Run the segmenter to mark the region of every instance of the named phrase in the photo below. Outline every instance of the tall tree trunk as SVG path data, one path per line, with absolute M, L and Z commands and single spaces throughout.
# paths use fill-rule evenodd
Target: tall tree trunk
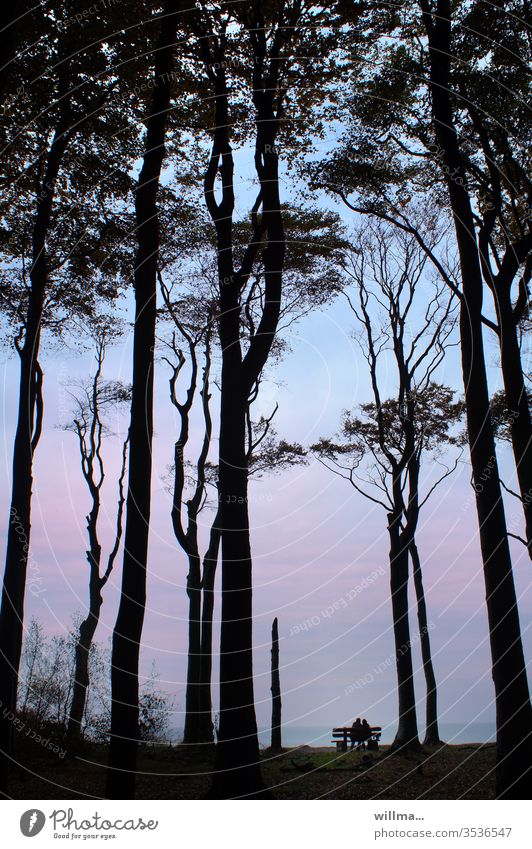
M 426 725 L 424 745 L 436 745 L 441 742 L 439 737 L 437 705 L 437 688 L 432 659 L 427 613 L 420 558 L 415 539 L 410 543 L 410 555 L 412 560 L 414 584 L 416 593 L 417 611 L 422 659 L 426 685 Z
M 220 544 L 220 515 L 218 510 L 211 529 L 209 544 L 203 563 L 201 637 L 200 664 L 200 694 L 199 698 L 200 710 L 200 729 L 201 741 L 205 743 L 212 743 L 214 739 L 213 729 L 211 684 L 212 670 L 212 646 L 215 578 Z
M 98 604 L 92 604 L 88 615 L 79 626 L 79 633 L 75 649 L 75 667 L 72 698 L 69 715 L 67 732 L 70 744 L 75 746 L 81 735 L 81 728 L 84 716 L 89 679 L 89 663 L 90 651 L 95 633 L 99 620 L 102 598 L 100 594 Z
M 438 0 L 435 17 L 427 0 L 422 0 L 423 17 L 428 36 L 431 67 L 430 86 L 436 138 L 441 148 L 447 181 L 458 246 L 462 283 L 460 326 L 462 366 L 466 405 L 467 427 L 476 500 L 484 575 L 496 706 L 497 744 L 496 784 L 498 798 L 528 798 L 532 766 L 532 716 L 515 589 L 490 411 L 481 320 L 483 284 L 470 199 L 466 189 L 467 181 L 459 148 L 450 98 L 451 0 Z
M 279 649 L 278 620 L 276 616 L 273 621 L 272 628 L 271 670 L 272 715 L 271 734 L 271 748 L 275 751 L 280 751 L 282 747 L 281 728 L 281 693 L 279 667 Z
M 160 38 L 155 54 L 154 85 L 152 101 L 148 119 L 144 159 L 135 196 L 135 205 L 138 247 L 135 263 L 135 325 L 134 336 L 129 471 L 122 584 L 119 610 L 113 636 L 111 681 L 112 691 L 111 732 L 106 791 L 107 798 L 132 798 L 134 794 L 139 727 L 139 656 L 146 597 L 146 572 L 151 496 L 151 477 L 153 418 L 153 374 L 155 339 L 157 265 L 159 245 L 159 233 L 157 213 L 157 195 L 164 155 L 167 120 L 170 103 L 172 61 L 176 35 L 178 4 L 177 0 L 166 0 L 161 18 Z
M 216 769 L 213 782 L 212 795 L 218 798 L 237 798 L 259 793 L 263 790 L 254 702 L 252 643 L 252 568 L 249 529 L 248 500 L 248 474 L 246 464 L 245 435 L 245 414 L 247 398 L 243 396 L 226 356 L 222 369 L 219 483 L 222 535 L 222 620 L 220 654 L 220 719 L 216 752 Z
M 12 490 L 0 616 L 0 700 L 2 707 L 0 714 L 0 796 L 6 796 L 10 756 L 12 752 L 13 726 L 8 716 L 16 711 L 18 677 L 23 635 L 24 602 L 30 541 L 33 470 L 33 458 L 40 436 L 42 425 L 42 372 L 38 361 L 40 345 L 41 327 L 48 271 L 46 244 L 50 222 L 56 182 L 64 152 L 68 143 L 68 106 L 65 102 L 49 151 L 44 174 L 37 200 L 32 250 L 31 283 L 24 333 L 24 342 L 19 349 L 20 363 L 19 403 L 13 454 Z
M 516 323 L 512 307 L 509 287 L 499 287 L 495 293 L 495 300 L 500 337 L 501 366 L 507 407 L 510 418 L 511 439 L 524 515 L 529 555 L 532 559 L 532 427 L 527 392 L 524 381 Z
M 390 541 L 390 581 L 398 689 L 398 728 L 392 746 L 392 750 L 415 750 L 419 748 L 413 673 L 411 642 L 409 623 L 408 592 L 409 564 L 408 544 L 405 533 L 399 530 L 399 510 L 397 514 L 389 514 L 388 528 Z
M 200 696 L 201 644 L 201 575 L 199 554 L 189 554 L 189 573 L 187 577 L 187 593 L 189 601 L 188 624 L 188 648 L 186 698 L 186 710 L 183 743 L 191 745 L 203 742 L 201 737 Z
M 216 228 L 218 255 L 219 296 L 219 332 L 222 354 L 219 460 L 219 492 L 221 516 L 222 578 L 222 610 L 220 658 L 220 720 L 214 773 L 211 795 L 216 798 L 267 797 L 260 770 L 258 738 L 254 703 L 252 641 L 252 572 L 248 504 L 248 462 L 246 446 L 246 424 L 249 399 L 270 353 L 279 318 L 285 249 L 285 239 L 279 189 L 279 164 L 276 142 L 279 125 L 277 90 L 280 63 L 279 56 L 268 57 L 265 20 L 260 5 L 253 6 L 247 26 L 253 53 L 253 94 L 256 132 L 255 167 L 260 183 L 260 191 L 252 216 L 252 239 L 248 244 L 240 270 L 235 272 L 233 257 L 233 219 L 234 207 L 233 158 L 229 135 L 230 120 L 224 54 L 220 47 L 216 56 L 206 51 L 207 72 L 213 83 L 216 112 L 212 154 L 205 176 L 205 200 Z M 266 233 L 266 245 L 262 254 L 265 284 L 264 301 L 260 321 L 243 358 L 241 340 L 241 293 L 248 279 Z M 215 200 L 215 183 L 218 173 L 221 177 L 222 195 L 220 203 Z M 285 26 L 281 4 L 278 25 Z M 262 217 L 258 224 L 258 211 L 262 206 Z

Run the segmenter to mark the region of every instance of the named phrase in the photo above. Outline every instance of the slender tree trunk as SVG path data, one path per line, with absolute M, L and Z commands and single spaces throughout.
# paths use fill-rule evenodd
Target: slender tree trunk
M 81 728 L 84 714 L 89 683 L 89 663 L 90 651 L 99 620 L 102 601 L 101 595 L 99 595 L 99 603 L 92 603 L 88 616 L 84 619 L 79 628 L 79 633 L 75 651 L 75 669 L 72 698 L 69 715 L 67 732 L 70 744 L 75 746 L 81 735 Z
M 278 620 L 277 617 L 273 620 L 272 631 L 271 672 L 272 712 L 271 737 L 271 749 L 275 751 L 280 751 L 282 747 L 281 728 L 281 693 L 279 667 L 279 649 Z
M 212 646 L 215 578 L 220 544 L 220 515 L 218 510 L 211 529 L 208 551 L 205 556 L 203 567 L 202 600 L 201 642 L 200 661 L 200 729 L 201 741 L 205 743 L 212 743 L 214 739 L 213 729 L 211 684 L 212 670 Z
M 410 553 L 412 561 L 414 582 L 417 604 L 417 611 L 422 659 L 426 685 L 426 725 L 424 745 L 436 745 L 440 743 L 438 724 L 437 701 L 437 688 L 432 659 L 427 613 L 420 558 L 415 539 L 410 543 Z
M 222 371 L 219 488 L 221 505 L 222 545 L 222 621 L 220 655 L 220 719 L 212 795 L 218 798 L 237 798 L 261 793 L 263 786 L 261 774 L 254 700 L 252 647 L 252 570 L 247 492 L 248 488 L 245 443 L 245 414 L 247 398 L 243 398 L 233 372 L 228 368 L 226 356 Z
M 390 540 L 390 582 L 396 658 L 396 665 L 398 688 L 398 710 L 399 714 L 398 727 L 392 746 L 392 750 L 419 750 L 419 745 L 416 711 L 410 631 L 409 625 L 408 592 L 409 565 L 408 552 L 408 543 L 398 527 L 398 518 L 393 514 L 389 514 L 388 528 Z
M 146 597 L 146 572 L 151 496 L 151 465 L 153 426 L 153 374 L 155 339 L 157 267 L 159 236 L 157 212 L 157 194 L 164 156 L 167 119 L 170 104 L 172 59 L 176 35 L 178 4 L 175 0 L 166 0 L 161 18 L 160 38 L 155 55 L 154 88 L 147 128 L 145 153 L 135 197 L 138 248 L 135 263 L 135 318 L 130 436 L 129 472 L 122 585 L 119 610 L 113 636 L 111 682 L 112 690 L 111 732 L 106 792 L 108 798 L 132 798 L 134 794 L 139 728 L 139 656 Z
M 0 700 L 2 707 L 0 714 L 0 797 L 6 795 L 9 765 L 13 739 L 13 726 L 8 717 L 16 711 L 18 677 L 23 635 L 24 602 L 30 542 L 33 471 L 33 456 L 39 440 L 42 426 L 42 372 L 38 361 L 42 320 L 48 271 L 46 244 L 55 192 L 55 185 L 67 143 L 68 107 L 65 103 L 49 152 L 44 175 L 37 201 L 32 250 L 31 285 L 24 332 L 24 344 L 19 348 L 20 374 L 18 414 L 13 453 L 12 489 L 0 617 Z M 34 587 L 40 587 L 35 576 Z
M 422 0 L 423 17 L 429 39 L 431 70 L 430 85 L 436 137 L 441 149 L 447 180 L 456 233 L 462 280 L 460 323 L 462 366 L 466 405 L 468 438 L 476 500 L 484 574 L 496 707 L 497 743 L 496 795 L 500 798 L 528 798 L 532 763 L 532 716 L 515 589 L 490 411 L 481 321 L 483 285 L 471 203 L 465 187 L 467 183 L 455 128 L 450 98 L 451 10 L 450 0 L 438 0 L 436 14 L 432 16 L 426 0 Z
M 12 495 L 9 518 L 8 537 L 0 619 L 0 757 L 0 793 L 3 797 L 7 792 L 9 764 L 13 741 L 13 724 L 8 717 L 16 711 L 18 677 L 23 637 L 24 604 L 30 535 L 33 453 L 31 446 L 35 413 L 35 380 L 37 361 L 33 351 L 38 351 L 39 331 L 31 331 L 35 344 L 32 348 L 29 334 L 20 357 L 21 369 L 18 418 L 13 457 Z M 28 324 L 27 333 L 31 330 Z
M 84 475 L 94 502 L 87 523 L 90 547 L 86 553 L 90 571 L 89 588 L 89 613 L 80 625 L 75 650 L 75 663 L 72 698 L 68 722 L 68 736 L 71 747 L 75 750 L 76 745 L 79 741 L 90 679 L 89 672 L 90 651 L 99 622 L 101 609 L 103 602 L 102 591 L 112 571 L 121 541 L 124 500 L 124 481 L 126 470 L 129 435 L 125 440 L 122 450 L 122 465 L 119 480 L 119 491 L 117 507 L 115 542 L 109 556 L 106 570 L 103 577 L 100 573 L 101 557 L 102 551 L 98 535 L 98 523 L 101 503 L 100 498 L 100 487 L 103 480 L 103 463 L 98 445 L 99 437 L 94 442 L 94 431 L 101 425 L 98 410 L 98 384 L 103 358 L 99 361 L 98 371 L 93 384 L 93 418 L 91 438 L 92 447 L 84 457 L 91 457 L 84 470 Z M 93 475 L 93 465 L 95 461 L 101 465 L 102 477 L 99 486 L 95 483 Z M 84 449 L 82 436 L 82 460 Z
M 201 735 L 200 697 L 201 651 L 201 583 L 200 560 L 198 554 L 189 555 L 189 573 L 187 579 L 187 593 L 189 600 L 188 629 L 188 653 L 186 697 L 186 710 L 183 743 L 191 745 L 203 742 Z
M 495 299 L 500 335 L 501 366 L 504 384 L 506 403 L 510 418 L 511 437 L 518 481 L 523 507 L 529 555 L 532 560 L 532 425 L 528 401 L 528 396 L 523 377 L 522 365 L 516 323 L 511 302 L 509 286 L 495 292 Z

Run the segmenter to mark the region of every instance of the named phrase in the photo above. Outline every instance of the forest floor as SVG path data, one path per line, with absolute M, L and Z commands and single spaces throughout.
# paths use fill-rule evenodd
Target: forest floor
M 314 749 L 306 746 L 285 750 L 280 754 L 262 751 L 261 761 L 264 780 L 275 799 L 487 799 L 495 797 L 495 745 L 489 744 L 426 746 L 420 753 L 408 757 L 390 753 L 388 746 L 382 746 L 378 752 L 356 752 L 338 753 L 333 749 Z M 40 745 L 24 741 L 17 753 L 18 766 L 11 771 L 10 794 L 14 799 L 79 799 L 102 798 L 104 793 L 106 746 L 86 746 L 76 758 L 55 755 Z M 198 753 L 182 746 L 165 747 L 141 746 L 138 763 L 137 799 L 201 799 L 208 793 L 213 763 L 213 750 L 208 749 Z

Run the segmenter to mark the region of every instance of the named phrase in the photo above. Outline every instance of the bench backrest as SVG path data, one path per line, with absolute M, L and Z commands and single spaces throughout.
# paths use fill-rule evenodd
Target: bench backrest
M 353 729 L 350 727 L 341 727 L 339 728 L 333 728 L 333 734 L 341 734 L 350 733 Z M 379 726 L 370 726 L 370 731 L 373 733 L 381 731 L 383 729 Z

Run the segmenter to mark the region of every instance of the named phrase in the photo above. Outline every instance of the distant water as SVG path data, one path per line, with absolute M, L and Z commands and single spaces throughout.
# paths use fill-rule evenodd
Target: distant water
M 473 723 L 469 724 L 451 723 L 440 723 L 440 736 L 443 741 L 452 744 L 495 742 L 495 725 L 491 723 Z M 307 745 L 316 747 L 331 746 L 331 728 L 284 725 L 282 729 L 282 741 L 285 746 Z M 381 742 L 387 744 L 393 742 L 396 727 L 394 724 L 389 726 L 383 726 Z M 268 746 L 270 741 L 270 729 L 260 729 L 259 734 L 259 743 L 264 746 Z M 425 729 L 420 729 L 420 738 L 423 739 Z
M 443 741 L 452 744 L 483 743 L 495 741 L 495 725 L 491 723 L 473 723 L 469 724 L 451 723 L 440 723 L 440 736 Z M 282 741 L 284 746 L 296 746 L 307 745 L 313 747 L 331 746 L 331 735 L 332 729 L 321 726 L 296 726 L 288 724 L 282 727 Z M 383 727 L 381 742 L 388 744 L 393 741 L 395 733 L 395 724 Z M 259 729 L 259 744 L 264 747 L 270 746 L 270 729 Z M 182 730 L 179 729 L 172 734 L 172 739 L 176 742 L 182 739 Z M 422 741 L 424 734 L 423 727 L 420 731 L 420 738 Z

